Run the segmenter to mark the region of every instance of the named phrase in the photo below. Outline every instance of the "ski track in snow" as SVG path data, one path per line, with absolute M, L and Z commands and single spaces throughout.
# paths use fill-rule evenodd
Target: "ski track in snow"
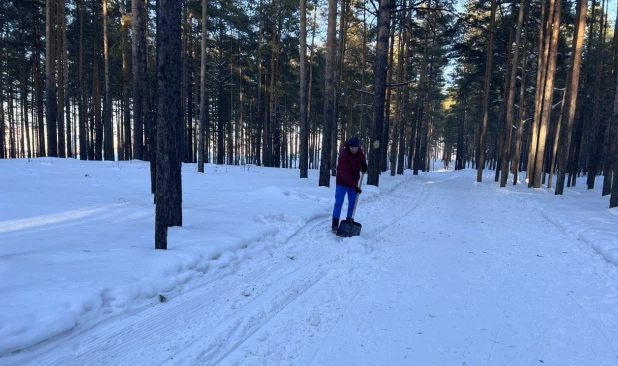
M 85 330 L 70 331 L 42 343 L 22 355 L 21 365 L 161 364 L 170 365 L 207 365 L 237 363 L 225 358 L 239 350 L 248 339 L 254 338 L 264 346 L 258 348 L 254 362 L 267 364 L 296 359 L 302 363 L 308 362 L 315 354 L 321 338 L 312 333 L 327 333 L 343 315 L 347 304 L 357 296 L 359 287 L 363 285 L 362 276 L 377 269 L 371 265 L 372 240 L 380 241 L 379 237 L 420 204 L 428 192 L 425 188 L 404 196 L 374 196 L 359 202 L 359 222 L 368 217 L 389 217 L 388 221 L 369 224 L 365 223 L 361 237 L 343 239 L 332 235 L 329 230 L 330 218 L 326 220 L 322 217 L 311 220 L 273 249 L 269 257 L 232 273 L 223 272 L 205 284 L 167 302 L 130 314 L 121 314 Z M 287 333 L 292 322 L 294 330 L 316 338 L 316 342 L 308 342 L 308 347 L 274 343 L 270 346 L 268 334 L 260 334 L 260 329 L 275 317 L 289 317 L 281 326 Z M 418 183 L 412 180 L 404 180 L 392 189 L 397 192 Z M 272 219 L 271 226 L 286 225 L 285 220 Z M 340 268 L 342 260 L 353 263 Z M 323 303 L 316 303 L 315 298 L 323 299 Z M 279 231 L 282 236 L 290 232 Z
M 130 364 L 132 359 L 141 364 L 157 364 L 161 362 L 159 348 L 164 347 L 168 353 L 196 344 L 199 340 L 194 338 L 201 330 L 209 336 L 203 338 L 216 341 L 212 344 L 207 343 L 209 359 L 217 357 L 226 350 L 231 337 L 246 337 L 254 332 L 271 316 L 312 286 L 325 274 L 319 267 L 320 260 L 329 253 L 325 244 L 333 245 L 333 239 L 326 233 L 327 227 L 323 220 L 313 220 L 303 231 L 308 232 L 318 230 L 326 234 L 318 236 L 324 244 L 305 250 L 301 241 L 295 241 L 275 252 L 271 258 L 261 261 L 252 268 L 246 268 L 209 283 L 169 302 L 135 314 L 106 322 L 83 333 L 56 340 L 67 352 L 53 352 L 51 358 L 41 357 L 33 360 L 35 365 L 79 365 L 105 363 Z M 149 339 L 143 339 L 143 334 L 154 335 Z M 62 358 L 56 359 L 57 354 L 64 354 Z M 272 297 L 274 302 L 267 303 Z
M 297 230 L 289 230 L 285 218 L 265 217 L 263 224 L 272 226 L 274 244 L 266 255 L 244 266 L 218 272 L 201 285 L 162 304 L 109 318 L 89 329 L 68 332 L 36 346 L 22 355 L 20 365 L 221 365 L 327 364 L 333 353 L 350 364 L 373 364 L 376 360 L 391 364 L 535 364 L 569 360 L 566 364 L 612 364 L 618 359 L 608 351 L 617 350 L 617 278 L 615 265 L 606 262 L 576 234 L 563 227 L 524 195 L 508 208 L 498 196 L 477 188 L 470 197 L 457 197 L 455 187 L 471 183 L 456 172 L 431 180 L 422 175 L 403 180 L 387 194 L 360 198 L 357 220 L 363 224 L 362 236 L 342 239 L 330 234 L 330 217 L 317 217 Z M 527 238 L 525 230 L 527 222 L 541 218 L 548 221 L 547 232 L 540 238 Z M 570 268 L 574 278 L 538 278 L 537 267 Z M 471 202 L 460 206 L 465 212 L 449 212 L 448 201 L 456 198 Z M 608 345 L 597 346 L 590 343 L 599 332 Z M 388 317 L 391 307 L 408 316 L 398 319 Z M 508 302 L 517 305 L 510 314 L 506 312 Z M 495 307 L 478 306 L 495 300 Z M 441 248 L 435 244 L 448 235 Z M 502 288 L 520 289 L 504 294 Z M 512 222 L 500 221 L 507 217 L 516 217 Z M 563 314 L 553 308 L 561 303 Z M 444 225 L 435 225 L 434 220 L 444 220 Z M 522 206 L 533 209 L 522 214 Z M 501 231 L 492 227 L 504 224 Z M 450 335 L 440 331 L 450 329 Z

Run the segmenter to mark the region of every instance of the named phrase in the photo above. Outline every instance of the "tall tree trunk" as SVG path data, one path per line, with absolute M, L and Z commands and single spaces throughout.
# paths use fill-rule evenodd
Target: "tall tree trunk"
M 532 187 L 534 180 L 534 166 L 536 161 L 536 157 L 538 144 L 538 138 L 543 105 L 542 101 L 547 69 L 547 59 L 549 50 L 550 32 L 546 29 L 552 18 L 553 7 L 548 11 L 546 10 L 547 6 L 545 0 L 541 1 L 541 22 L 539 30 L 539 48 L 537 60 L 537 68 L 535 88 L 534 110 L 532 122 L 530 128 L 529 135 L 528 156 L 526 170 L 526 177 L 528 180 L 528 187 Z
M 94 56 L 93 69 L 93 85 L 92 92 L 93 94 L 92 99 L 94 115 L 94 128 L 95 132 L 94 149 L 94 160 L 98 161 L 103 159 L 103 129 L 101 111 L 101 95 L 100 72 L 100 68 L 99 63 L 100 59 L 99 42 L 99 31 L 94 32 L 93 50 Z M 98 29 L 99 24 L 98 5 L 98 0 L 93 0 L 94 14 L 94 28 Z
M 230 87 L 229 94 L 227 95 L 229 103 L 228 102 L 229 107 L 227 123 L 227 142 L 226 146 L 227 152 L 227 164 L 232 165 L 234 164 L 233 149 L 234 151 L 234 135 L 233 120 L 234 108 L 233 89 L 234 88 Z M 233 59 L 232 55 L 233 51 L 233 35 L 230 29 L 230 47 L 228 55 L 228 59 L 227 63 L 229 66 L 229 79 L 231 83 L 234 80 L 233 75 Z
M 346 138 L 344 129 L 345 127 L 342 116 L 343 113 L 341 103 L 343 76 L 344 69 L 348 27 L 347 20 L 348 14 L 349 12 L 350 0 L 341 0 L 341 6 L 339 26 L 339 35 L 338 44 L 339 48 L 337 56 L 337 64 L 338 68 L 336 72 L 336 76 L 337 80 L 335 90 L 334 122 L 332 132 L 331 157 L 331 162 L 336 162 L 339 148 L 338 143 L 338 131 L 341 130 L 341 139 L 344 140 Z M 331 175 L 336 177 L 336 164 L 331 164 Z
M 534 165 L 533 188 L 540 188 L 542 171 L 544 164 L 547 132 L 551 116 L 554 88 L 554 78 L 555 74 L 558 49 L 558 41 L 560 22 L 561 0 L 550 0 L 550 10 L 548 18 L 548 34 L 551 30 L 551 37 L 548 45 L 549 51 L 547 61 L 547 70 L 545 74 L 546 79 L 544 85 L 542 103 L 542 112 L 541 116 L 536 155 L 536 160 Z
M 491 0 L 490 26 L 489 33 L 489 37 L 487 51 L 484 91 L 483 96 L 483 119 L 479 127 L 477 157 L 477 182 L 481 182 L 483 169 L 484 169 L 485 161 L 486 137 L 490 106 L 489 105 L 489 99 L 491 80 L 491 74 L 493 59 L 494 31 L 495 26 L 496 0 Z
M 509 87 L 507 95 L 506 116 L 505 137 L 502 154 L 502 164 L 501 168 L 502 174 L 500 182 L 500 187 L 505 187 L 508 179 L 511 138 L 513 128 L 515 93 L 516 79 L 518 67 L 519 50 L 521 39 L 521 35 L 524 16 L 524 11 L 526 7 L 526 0 L 521 0 L 518 16 L 515 45 L 511 65 Z M 525 67 L 525 59 L 522 66 Z
M 395 104 L 395 120 L 392 129 L 392 138 L 390 152 L 390 175 L 394 177 L 397 172 L 397 162 L 399 137 L 402 133 L 403 119 L 404 114 L 403 109 L 405 108 L 403 94 L 408 92 L 406 87 L 404 90 L 397 90 Z M 406 51 L 407 43 L 407 27 L 405 26 L 405 22 L 407 11 L 401 17 L 401 26 L 399 32 L 398 58 L 397 61 L 397 84 L 402 83 L 407 77 L 404 71 L 404 65 L 405 61 L 403 56 Z M 405 8 L 407 4 L 406 0 L 403 0 L 403 7 Z
M 78 72 L 78 76 L 79 120 L 79 136 L 80 148 L 79 150 L 80 160 L 88 160 L 88 142 L 87 119 L 87 95 L 86 91 L 87 87 L 84 66 L 85 53 L 84 46 L 84 34 L 83 30 L 84 26 L 84 4 L 83 0 L 78 0 L 79 32 L 79 49 Z
M 66 2 L 63 0 L 59 0 L 57 6 L 57 23 L 58 31 L 56 34 L 56 53 L 58 82 L 57 87 L 57 118 L 58 140 L 58 157 L 66 157 L 66 146 L 65 123 L 63 114 L 64 110 L 65 72 L 64 62 L 65 58 L 65 48 L 64 41 L 66 37 L 66 21 L 65 12 Z
M 607 164 L 613 173 L 609 208 L 613 208 L 618 206 L 618 176 L 616 166 L 616 157 L 618 141 L 618 72 L 613 73 L 615 74 L 616 89 L 614 95 L 613 105 L 610 123 L 612 134 L 611 133 L 610 157 L 610 163 Z M 579 0 L 584 2 L 587 0 Z
M 423 49 L 423 57 L 420 68 L 419 84 L 416 99 L 416 110 L 411 143 L 414 150 L 413 175 L 418 175 L 418 170 L 424 170 L 423 163 L 422 153 L 421 149 L 422 145 L 422 137 L 424 129 L 425 99 L 427 92 L 428 94 L 427 75 L 427 71 L 429 55 L 428 45 L 429 41 L 429 33 L 426 28 Z
M 143 0 L 132 0 L 132 62 L 133 102 L 133 127 L 134 131 L 133 138 L 133 158 L 138 159 L 144 159 L 143 132 L 143 126 L 144 118 L 143 113 L 144 83 L 143 76 L 145 65 L 142 64 L 143 57 L 141 53 L 145 52 L 142 46 L 144 38 L 143 11 Z
M 319 186 L 330 187 L 330 173 L 331 165 L 336 165 L 336 162 L 331 162 L 331 158 L 332 130 L 334 122 L 334 107 L 335 71 L 334 73 L 336 54 L 336 30 L 337 0 L 329 0 L 327 37 L 326 52 L 325 82 L 324 103 L 324 114 L 322 146 L 322 152 L 320 166 Z
M 103 118 L 104 142 L 104 156 L 105 160 L 113 161 L 114 159 L 113 129 L 112 120 L 112 104 L 110 91 L 109 70 L 108 32 L 107 5 L 107 0 L 103 0 L 102 4 L 103 6 L 103 42 L 104 64 L 104 77 L 105 89 L 104 93 Z
M 22 143 L 25 149 L 25 157 L 30 158 L 32 157 L 31 153 L 30 134 L 30 125 L 28 117 L 29 113 L 28 102 L 28 82 L 29 78 L 28 75 L 29 71 L 25 67 L 27 63 L 25 56 L 22 62 L 23 68 L 21 87 L 21 93 L 22 125 Z M 4 126 L 0 126 L 1 129 Z
M 0 47 L 0 159 L 8 158 L 5 153 L 6 148 L 5 139 L 5 122 L 4 99 L 4 76 L 3 67 L 4 63 L 3 59 L 4 55 L 3 49 L 4 48 Z M 0 28 L 0 40 L 2 40 L 4 34 L 3 29 Z M 38 122 L 42 125 L 43 121 L 42 120 Z M 35 35 L 35 39 L 37 38 Z
M 105 91 L 103 97 L 103 142 L 104 144 L 103 149 L 105 160 L 114 160 L 114 136 L 112 126 L 112 102 L 109 87 L 109 50 L 107 40 L 107 0 L 103 0 L 103 55 L 105 79 Z
M 39 25 L 37 16 L 33 15 L 33 29 L 35 49 L 34 56 L 34 72 L 35 88 L 36 104 L 38 128 L 38 157 L 42 157 L 46 155 L 44 119 L 43 90 L 41 70 L 40 68 L 41 64 L 40 53 L 41 55 L 40 44 L 40 39 L 38 32 Z M 3 108 L 2 96 L 0 94 L 0 108 Z M 0 134 L 4 134 L 4 125 L 0 123 L 2 130 Z M 2 65 L 1 59 L 2 57 L 0 48 L 0 65 Z M 0 90 L 2 90 L 2 83 L 0 79 Z M 0 118 L 3 118 L 4 113 L 0 113 Z
M 218 89 L 218 108 L 217 112 L 218 116 L 217 135 L 217 155 L 216 164 L 220 165 L 225 163 L 225 131 L 228 121 L 230 108 L 229 106 L 228 95 L 225 90 L 225 83 L 226 81 L 224 76 L 226 71 L 225 67 L 225 63 L 223 60 L 223 46 L 220 44 L 220 49 L 219 68 L 218 72 L 219 76 Z M 223 37 L 222 26 L 220 26 L 220 35 L 219 37 L 222 41 Z
M 48 156 L 57 157 L 58 155 L 57 120 L 57 101 L 55 71 L 56 70 L 55 63 L 56 52 L 55 51 L 55 39 L 56 35 L 55 28 L 55 0 L 46 0 L 46 59 L 45 63 L 46 69 L 46 113 L 47 135 L 47 148 Z
M 524 35 L 522 55 L 521 79 L 519 93 L 519 106 L 517 115 L 516 136 L 515 147 L 512 160 L 513 162 L 511 166 L 513 174 L 513 185 L 517 184 L 520 168 L 521 156 L 523 141 L 523 135 L 526 105 L 525 93 L 527 69 L 527 54 L 529 21 L 528 18 L 528 11 L 525 11 L 525 20 L 526 24 L 524 31 Z
M 608 151 L 606 155 L 606 162 L 604 172 L 604 176 L 602 194 L 604 196 L 611 194 L 612 188 L 612 178 L 616 171 L 616 156 L 618 152 L 618 141 L 616 133 L 618 126 L 618 122 L 612 118 L 614 113 L 612 109 L 607 131 Z M 613 47 L 613 73 L 614 77 L 618 77 L 618 18 L 617 16 L 614 30 Z M 614 94 L 618 92 L 618 81 L 614 88 Z M 614 106 L 616 102 L 615 95 L 614 96 Z
M 129 49 L 128 40 L 129 32 L 128 23 L 130 22 L 129 7 L 129 0 L 122 0 L 121 27 L 121 38 L 122 60 L 123 83 L 122 90 L 123 122 L 122 149 L 118 155 L 124 160 L 131 160 L 132 158 L 131 123 L 130 102 L 130 82 L 131 78 L 129 68 Z
M 8 113 L 9 135 L 9 158 L 17 158 L 16 133 L 15 118 L 13 108 L 14 97 L 13 96 L 13 89 L 9 87 L 8 96 Z
M 157 70 L 158 94 L 156 152 L 156 187 L 155 194 L 156 206 L 155 229 L 155 249 L 167 249 L 167 226 L 182 226 L 182 192 L 181 169 L 182 145 L 182 121 L 181 76 L 182 72 L 181 49 L 181 0 L 159 0 L 158 28 L 157 33 L 159 37 L 157 52 Z
M 595 184 L 595 179 L 598 174 L 601 163 L 600 163 L 603 146 L 603 138 L 605 130 L 605 122 L 604 118 L 600 116 L 601 88 L 603 65 L 603 56 L 605 48 L 605 31 L 606 17 L 602 15 L 599 27 L 599 40 L 596 51 L 596 59 L 594 95 L 593 104 L 593 109 L 590 132 L 592 144 L 588 146 L 589 157 L 587 183 L 587 189 L 593 189 Z M 602 3 L 602 8 L 604 8 L 605 0 Z
M 389 140 L 389 134 L 391 126 L 391 111 L 392 87 L 388 87 L 386 90 L 385 109 L 383 132 L 381 139 L 383 141 L 380 162 L 380 172 L 385 172 L 387 169 L 389 160 L 387 155 Z M 393 70 L 395 65 L 394 58 L 395 30 L 396 26 L 394 25 L 390 28 L 389 53 L 387 64 L 388 69 L 387 74 L 387 84 L 393 84 Z M 402 36 L 400 31 L 399 36 L 399 41 L 401 45 Z M 400 74 L 399 71 L 397 75 L 398 83 L 403 81 L 399 80 Z M 398 110 L 398 106 L 395 106 L 395 113 L 397 116 Z M 401 22 L 401 28 L 405 25 Z M 397 95 L 397 101 L 399 101 L 399 95 Z M 397 66 L 399 69 L 399 61 Z M 396 139 L 392 140 L 396 142 Z
M 262 139 L 264 115 L 264 110 L 262 76 L 263 73 L 262 68 L 262 47 L 264 28 L 263 1 L 260 0 L 259 5 L 259 24 L 258 39 L 257 62 L 257 68 L 258 72 L 257 79 L 257 121 L 256 125 L 255 148 L 256 165 L 261 166 L 262 162 L 261 158 L 262 154 Z
M 368 145 L 370 162 L 368 172 L 367 184 L 379 186 L 379 177 L 381 172 L 380 165 L 381 160 L 382 144 L 387 142 L 381 140 L 383 136 L 384 107 L 385 103 L 387 67 L 388 57 L 388 45 L 390 30 L 390 11 L 394 4 L 391 0 L 380 0 L 377 22 L 377 37 L 374 82 L 373 115 L 373 122 L 371 138 L 371 146 Z
M 299 163 L 300 173 L 300 178 L 308 178 L 308 141 L 307 98 L 307 56 L 306 52 L 307 47 L 306 42 L 307 35 L 306 26 L 306 0 L 300 0 L 300 159 Z
M 69 76 L 69 72 L 68 51 L 66 16 L 64 16 L 65 11 L 63 9 L 63 72 L 65 80 L 62 86 L 64 90 L 64 109 L 65 115 L 66 137 L 66 145 L 67 157 L 73 157 L 74 155 L 72 143 L 71 113 L 70 107 L 69 84 L 68 80 Z
M 208 33 L 208 17 L 207 13 L 208 5 L 208 0 L 202 0 L 202 23 L 201 46 L 201 59 L 200 82 L 200 107 L 199 122 L 198 135 L 197 158 L 198 172 L 204 173 L 204 151 L 205 153 L 204 145 L 205 141 L 204 136 L 208 118 L 208 102 L 206 86 L 206 73 L 207 61 L 206 54 L 207 56 L 206 44 Z

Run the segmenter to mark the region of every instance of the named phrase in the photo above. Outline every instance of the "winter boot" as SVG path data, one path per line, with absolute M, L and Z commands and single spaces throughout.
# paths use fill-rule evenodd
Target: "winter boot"
M 339 218 L 333 218 L 332 221 L 332 229 L 333 233 L 336 233 L 338 229 L 339 225 Z

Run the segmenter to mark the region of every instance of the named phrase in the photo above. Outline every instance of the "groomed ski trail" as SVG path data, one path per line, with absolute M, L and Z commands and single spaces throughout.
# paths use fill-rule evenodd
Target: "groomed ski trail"
M 341 239 L 330 233 L 330 215 L 309 221 L 305 226 L 286 238 L 261 260 L 252 263 L 235 272 L 222 271 L 198 287 L 167 302 L 130 314 L 123 314 L 106 320 L 88 329 L 68 332 L 21 352 L 20 365 L 95 365 L 99 364 L 138 365 L 214 365 L 220 363 L 252 337 L 265 341 L 269 336 L 258 333 L 263 326 L 291 308 L 297 313 L 299 307 L 307 316 L 286 327 L 313 329 L 331 329 L 342 316 L 347 306 L 364 284 L 364 278 L 377 269 L 373 247 L 386 230 L 420 205 L 427 194 L 422 181 L 404 178 L 389 194 L 375 196 L 360 202 L 357 217 L 364 227 L 360 237 Z M 268 350 L 262 360 L 266 365 L 277 358 L 310 360 L 321 338 L 316 336 L 316 341 L 296 346 L 284 345 L 289 351 L 283 356 L 276 346 L 274 353 Z M 323 308 L 315 302 L 315 298 L 322 298 Z

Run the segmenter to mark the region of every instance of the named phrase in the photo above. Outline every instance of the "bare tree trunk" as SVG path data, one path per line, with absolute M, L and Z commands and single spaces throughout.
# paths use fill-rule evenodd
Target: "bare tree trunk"
M 534 165 L 533 188 L 541 188 L 541 177 L 544 164 L 546 139 L 551 114 L 554 89 L 554 78 L 556 66 L 557 52 L 560 23 L 561 0 L 550 0 L 550 10 L 548 18 L 548 31 L 552 30 L 551 40 L 547 46 L 548 50 L 546 80 L 544 84 L 542 103 L 543 103 L 541 116 L 536 155 L 536 160 Z
M 87 92 L 86 93 L 87 87 L 84 66 L 85 53 L 84 48 L 84 34 L 83 30 L 84 26 L 84 4 L 83 0 L 78 0 L 79 12 L 79 32 L 80 36 L 79 45 L 78 77 L 79 117 L 79 122 L 80 160 L 87 160 L 89 156 L 87 119 L 88 117 Z
M 36 104 L 38 128 L 38 145 L 37 156 L 42 157 L 46 155 L 45 139 L 43 93 L 43 90 L 41 70 L 40 47 L 38 31 L 38 17 L 33 15 L 33 30 L 35 47 L 34 58 L 34 72 L 35 88 Z M 2 120 L 0 123 L 0 135 L 4 135 L 4 125 Z M 0 108 L 4 109 L 1 92 L 0 94 Z M 1 58 L 2 60 L 2 52 L 0 48 L 0 65 L 2 65 Z M 0 119 L 3 119 L 4 114 L 5 113 L 0 113 Z M 0 90 L 2 90 L 2 80 L 0 80 Z M 0 144 L 4 142 L 3 138 Z
M 393 88 L 389 87 L 386 90 L 385 109 L 384 126 L 381 141 L 383 141 L 380 162 L 380 172 L 385 172 L 387 169 L 389 161 L 387 154 L 389 141 L 390 124 L 392 92 Z M 397 26 L 393 25 L 390 30 L 390 38 L 388 62 L 387 81 L 387 84 L 392 84 L 393 78 L 393 70 L 395 66 L 394 59 L 395 29 Z M 397 116 L 399 105 L 395 105 L 395 114 Z M 403 81 L 399 79 L 401 73 L 397 73 L 398 83 Z M 399 36 L 399 41 L 401 45 L 402 36 L 400 31 Z M 399 94 L 398 92 L 396 104 L 399 102 Z M 404 24 L 405 23 L 401 22 L 403 28 Z M 400 67 L 398 61 L 398 69 Z M 396 122 L 397 124 L 397 118 L 395 116 Z M 392 140 L 396 143 L 396 139 Z
M 66 2 L 63 0 L 58 0 L 57 7 L 57 23 L 58 31 L 56 34 L 56 62 L 58 79 L 57 88 L 58 97 L 57 98 L 57 118 L 58 140 L 58 157 L 66 157 L 66 145 L 65 124 L 63 112 L 64 112 L 65 70 L 64 64 L 65 56 L 65 47 L 64 42 L 66 30 L 66 21 L 65 12 Z
M 611 117 L 613 117 L 614 109 L 612 111 L 608 125 L 607 134 L 608 147 L 606 157 L 606 162 L 604 172 L 604 178 L 602 191 L 602 195 L 605 196 L 612 193 L 612 178 L 616 172 L 616 156 L 618 152 L 618 141 L 616 133 L 618 126 L 618 122 Z M 614 55 L 613 62 L 614 77 L 618 77 L 617 67 L 618 65 L 618 17 L 617 17 L 614 30 L 613 47 L 612 45 Z M 618 91 L 618 80 L 617 80 L 614 91 L 615 95 Z M 614 96 L 614 106 L 616 102 L 616 96 Z M 610 198 L 610 206 L 611 204 L 611 196 Z
M 380 0 L 378 12 L 377 25 L 377 37 L 374 81 L 373 122 L 371 138 L 371 145 L 368 146 L 369 152 L 369 165 L 367 183 L 369 185 L 379 186 L 379 177 L 381 172 L 380 165 L 381 160 L 382 144 L 388 142 L 380 140 L 383 138 L 384 107 L 385 103 L 387 67 L 388 59 L 388 45 L 390 30 L 390 11 L 394 4 L 391 0 Z
M 616 166 L 616 154 L 618 150 L 617 146 L 618 144 L 618 73 L 615 73 L 616 85 L 616 89 L 614 97 L 613 106 L 610 123 L 612 133 L 611 133 L 610 158 L 610 162 L 608 162 L 608 166 L 613 173 L 609 208 L 618 207 L 618 176 Z M 581 2 L 585 2 L 587 0 L 580 0 Z
M 21 98 L 22 120 L 22 143 L 25 149 L 25 157 L 30 158 L 32 157 L 32 152 L 30 142 L 30 125 L 28 117 L 29 112 L 28 103 L 28 71 L 25 66 L 27 62 L 24 56 L 23 63 L 23 70 L 21 86 Z M 1 125 L 0 128 L 4 128 Z
M 92 101 L 93 105 L 95 138 L 94 143 L 94 160 L 102 160 L 103 156 L 102 154 L 103 146 L 103 129 L 101 111 L 101 96 L 100 73 L 99 61 L 100 57 L 99 44 L 99 32 L 95 30 L 94 35 L 93 58 L 94 56 L 93 67 L 93 83 L 92 94 L 93 92 Z M 98 0 L 93 0 L 94 14 L 94 27 L 96 30 L 99 25 L 98 18 Z
M 167 249 L 167 227 L 174 226 L 182 226 L 182 191 L 181 170 L 182 142 L 182 123 L 181 76 L 182 72 L 181 49 L 181 0 L 160 0 L 157 32 L 159 39 L 157 53 L 158 106 L 157 110 L 156 165 L 156 186 L 155 249 Z
M 55 28 L 55 0 L 46 0 L 46 59 L 45 63 L 46 69 L 46 113 L 47 135 L 47 148 L 48 156 L 57 157 L 58 155 L 57 120 L 57 96 L 55 74 L 56 67 L 55 66 L 55 39 L 56 35 Z
M 133 158 L 142 160 L 144 158 L 143 133 L 143 128 L 144 118 L 143 113 L 144 83 L 143 76 L 145 65 L 142 64 L 143 57 L 141 53 L 145 52 L 142 46 L 144 38 L 143 11 L 143 0 L 132 0 L 132 63 L 133 103 L 133 127 L 134 131 L 133 138 Z
M 4 53 L 2 47 L 0 47 L 0 159 L 8 158 L 5 153 L 6 148 L 5 139 L 5 122 L 4 99 L 4 85 L 3 60 Z M 1 41 L 4 33 L 2 29 L 0 29 L 0 39 Z M 41 119 L 40 123 L 42 126 L 43 122 Z M 37 37 L 34 38 L 37 39 Z
M 103 31 L 104 65 L 105 89 L 104 93 L 103 118 L 104 142 L 104 156 L 105 160 L 114 161 L 114 156 L 112 117 L 112 113 L 111 109 L 112 105 L 110 90 L 109 75 L 109 54 L 108 50 L 107 13 L 107 0 L 103 0 Z
M 307 69 L 306 40 L 307 36 L 306 27 L 306 0 L 300 0 L 300 159 L 299 163 L 300 173 L 300 178 L 308 178 L 308 138 L 307 99 Z
M 262 165 L 261 155 L 262 157 L 262 138 L 264 115 L 263 91 L 262 78 L 262 46 L 264 29 L 263 12 L 263 2 L 260 0 L 259 7 L 259 16 L 260 20 L 259 23 L 258 40 L 257 63 L 257 68 L 258 72 L 257 79 L 257 113 L 256 134 L 255 139 L 256 165 Z
M 590 131 L 592 143 L 588 147 L 589 157 L 587 183 L 587 189 L 593 189 L 595 184 L 595 179 L 598 174 L 603 146 L 603 138 L 605 130 L 605 120 L 600 116 L 601 90 L 601 83 L 603 67 L 603 57 L 605 46 L 605 31 L 606 17 L 602 15 L 599 27 L 599 44 L 597 47 L 597 57 L 595 81 L 592 118 Z M 602 1 L 602 9 L 604 8 L 605 0 Z
M 477 153 L 477 182 L 481 182 L 483 169 L 484 169 L 485 161 L 486 137 L 489 114 L 489 97 L 491 81 L 491 72 L 493 60 L 494 30 L 495 26 L 496 0 L 491 0 L 491 9 L 490 22 L 489 37 L 487 51 L 485 77 L 485 81 L 483 99 L 483 119 L 481 124 L 479 127 L 479 131 L 478 135 L 479 137 Z
M 336 28 L 337 0 L 329 0 L 328 20 L 326 54 L 325 80 L 324 109 L 323 133 L 322 144 L 322 151 L 320 167 L 319 186 L 330 187 L 330 169 L 332 165 L 336 165 L 336 162 L 331 162 L 331 158 L 332 130 L 334 122 L 334 103 L 335 75 L 336 37 Z
M 207 61 L 206 54 L 207 56 L 206 44 L 208 33 L 208 17 L 207 13 L 208 5 L 208 0 L 202 0 L 202 23 L 201 46 L 201 59 L 200 82 L 200 88 L 201 92 L 200 97 L 200 107 L 198 135 L 197 158 L 198 172 L 204 173 L 204 137 L 206 126 L 208 122 L 208 100 L 206 86 L 206 73 Z
M 522 142 L 523 135 L 526 103 L 525 94 L 526 81 L 527 67 L 527 60 L 528 30 L 529 26 L 526 25 L 524 31 L 524 35 L 522 55 L 521 80 L 519 94 L 519 107 L 517 115 L 516 134 L 515 148 L 513 155 L 511 168 L 513 173 L 513 185 L 517 184 L 520 168 L 522 146 L 523 140 Z M 526 23 L 529 24 L 528 17 L 528 11 L 525 12 Z
M 427 81 L 427 70 L 429 55 L 429 45 L 428 33 L 426 29 L 423 50 L 423 57 L 420 69 L 419 85 L 417 90 L 415 119 L 411 141 L 413 141 L 412 145 L 414 150 L 413 175 L 418 175 L 418 170 L 424 170 L 423 163 L 422 153 L 421 149 L 422 145 L 422 139 L 424 128 L 425 98 L 428 91 Z
M 564 118 L 565 104 L 568 92 L 568 87 L 565 86 L 569 84 L 569 74 L 567 70 L 567 78 L 564 89 L 561 104 L 558 120 L 555 128 L 553 145 L 552 149 L 549 153 L 550 159 L 549 171 L 547 184 L 547 188 L 552 188 L 552 182 L 557 159 L 558 146 L 560 142 L 560 136 L 562 128 L 562 119 Z
M 506 116 L 505 137 L 502 154 L 502 164 L 501 168 L 502 174 L 500 182 L 500 187 L 505 187 L 508 179 L 510 153 L 512 129 L 514 116 L 515 88 L 518 65 L 519 51 L 524 14 L 524 11 L 526 7 L 526 0 L 521 0 L 518 16 L 518 21 L 516 31 L 515 47 L 511 64 L 509 88 L 507 95 Z M 523 67 L 525 67 L 525 60 L 523 60 Z
M 14 99 L 13 94 L 13 89 L 9 87 L 8 96 L 8 113 L 9 135 L 9 158 L 17 158 L 16 136 L 15 117 L 14 118 L 13 103 Z
M 402 133 L 403 119 L 404 114 L 403 109 L 405 108 L 403 94 L 407 92 L 407 88 L 403 90 L 397 90 L 395 104 L 395 120 L 392 129 L 392 138 L 390 152 L 390 175 L 394 177 L 397 172 L 397 161 L 398 151 L 397 147 L 400 142 L 400 137 Z M 399 32 L 399 38 L 397 68 L 397 83 L 401 83 L 406 77 L 404 66 L 405 61 L 403 56 L 407 48 L 407 27 L 404 26 L 407 12 L 401 15 L 401 26 Z M 406 0 L 403 0 L 403 7 L 405 8 L 407 4 Z
M 128 160 L 132 159 L 131 124 L 131 117 L 129 105 L 130 85 L 130 73 L 128 65 L 129 56 L 128 37 L 129 32 L 128 25 L 130 21 L 128 0 L 122 0 L 121 13 L 121 38 L 122 60 L 123 83 L 122 88 L 123 123 L 123 131 L 122 138 L 123 142 L 122 146 L 122 150 L 118 152 L 119 159 Z
M 69 87 L 69 83 L 67 80 L 69 76 L 68 50 L 67 33 L 67 24 L 66 26 L 67 18 L 65 15 L 65 6 L 63 3 L 63 15 L 62 24 L 63 30 L 62 34 L 63 40 L 63 72 L 65 81 L 61 87 L 64 89 L 64 109 L 65 115 L 66 137 L 66 157 L 73 157 L 72 140 L 71 121 L 70 110 Z
M 234 146 L 234 142 L 233 113 L 234 109 L 233 88 L 230 87 L 228 98 L 229 102 L 229 109 L 227 123 L 227 142 L 226 146 L 227 150 L 227 164 L 232 165 L 234 164 L 233 150 Z M 230 48 L 228 52 L 230 56 L 228 61 L 230 77 L 229 78 L 230 82 L 234 81 L 233 80 L 233 63 L 234 63 L 232 55 L 233 51 L 233 34 L 230 28 Z

